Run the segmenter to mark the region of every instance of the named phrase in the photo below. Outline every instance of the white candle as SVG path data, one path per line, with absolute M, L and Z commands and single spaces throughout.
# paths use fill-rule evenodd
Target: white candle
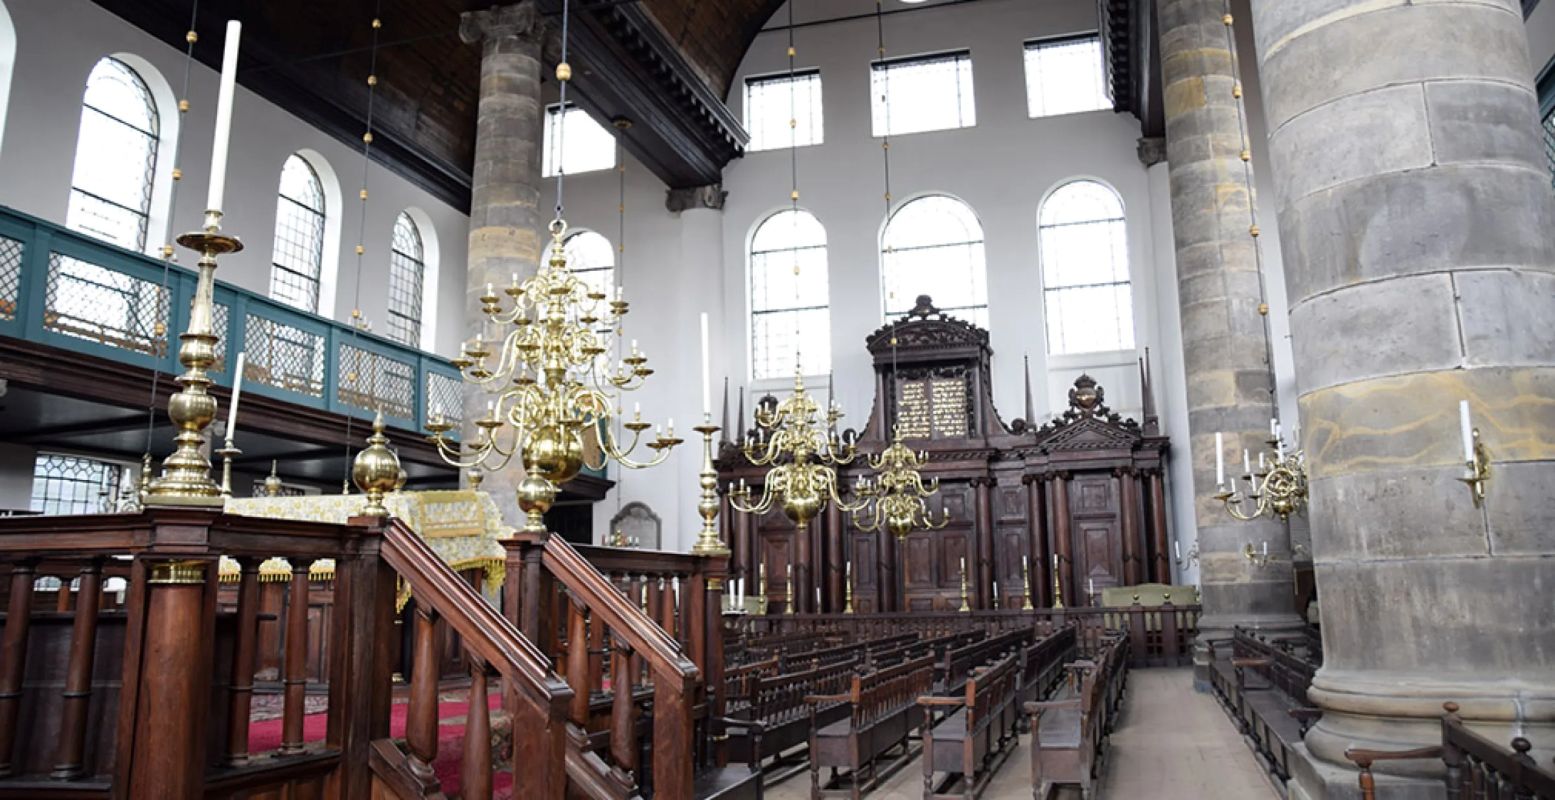
M 1459 405 L 1461 434 L 1465 461 L 1471 463 L 1475 460 L 1473 441 L 1472 426 L 1468 400 L 1462 400 Z
M 1262 551 L 1263 555 L 1268 556 L 1268 543 L 1266 540 L 1262 542 Z
M 1279 437 L 1276 441 L 1277 453 L 1277 459 L 1283 461 L 1284 459 L 1284 452 L 1283 439 Z
M 1177 560 L 1181 560 L 1180 540 L 1173 541 L 1174 549 L 1174 555 Z
M 1223 434 L 1218 431 L 1215 435 L 1216 467 L 1216 482 L 1218 488 L 1225 485 L 1225 470 L 1223 448 Z
M 1271 436 L 1276 436 L 1278 431 L 1278 426 L 1277 419 L 1271 417 L 1270 422 L 1270 432 Z
M 708 316 L 705 311 L 700 316 L 701 358 L 701 368 L 702 410 L 705 417 L 711 414 L 710 358 Z
M 1243 457 L 1244 475 L 1250 475 L 1252 472 L 1250 464 L 1249 452 L 1244 448 L 1242 455 Z
M 1261 472 L 1266 471 L 1265 453 L 1260 451 L 1259 458 L 1259 471 Z
M 207 202 L 206 209 L 220 211 L 223 203 L 225 175 L 230 139 L 232 110 L 235 88 L 235 79 L 241 30 L 241 23 L 237 20 L 228 20 L 216 111 L 216 126 L 214 136 Z
M 247 352 L 239 351 L 233 373 L 231 402 L 225 437 L 228 442 L 234 439 L 235 425 L 242 385 L 244 366 Z
M 960 559 L 960 572 L 964 575 L 966 570 L 965 561 L 964 557 Z
M 634 416 L 641 418 L 640 417 L 640 402 L 634 402 Z
M 674 421 L 672 417 L 667 420 L 667 429 L 671 435 L 673 435 L 674 427 Z
M 1094 595 L 1094 578 L 1088 578 L 1088 595 Z

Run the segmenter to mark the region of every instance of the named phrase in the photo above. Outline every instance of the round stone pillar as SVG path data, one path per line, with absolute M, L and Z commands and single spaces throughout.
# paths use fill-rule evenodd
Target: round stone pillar
M 1515 732 L 1532 740 L 1538 763 L 1548 764 L 1555 744 L 1555 499 L 1555 222 L 1520 5 L 1516 0 L 1318 0 L 1263 2 L 1252 3 L 1277 198 L 1304 436 L 1311 478 L 1311 528 L 1326 658 L 1309 695 L 1326 713 L 1306 737 L 1307 749 L 1329 765 L 1345 765 L 1345 747 L 1397 748 L 1437 742 L 1443 701 L 1456 701 L 1476 730 L 1505 745 Z M 1467 399 L 1494 464 L 1483 508 L 1471 501 L 1458 425 L 1458 401 Z M 1379 762 L 1390 771 L 1440 771 L 1439 761 Z
M 514 274 L 521 280 L 535 274 L 547 238 L 545 231 L 546 216 L 540 212 L 540 160 L 544 106 L 541 96 L 542 52 L 544 22 L 536 0 L 461 14 L 459 34 L 464 42 L 481 44 L 482 53 L 469 231 L 465 311 L 465 341 L 498 335 L 501 331 L 483 330 L 484 316 L 479 299 L 488 283 L 500 289 L 511 284 Z M 506 470 L 486 476 L 481 488 L 490 492 L 509 524 L 520 524 L 524 515 L 518 510 L 515 489 L 523 474 L 516 457 Z M 485 396 L 477 391 L 465 392 L 463 437 L 472 438 L 478 433 L 472 422 L 486 414 Z
M 1276 519 L 1237 521 L 1216 498 L 1215 434 L 1224 433 L 1227 463 L 1239 465 L 1241 450 L 1266 451 L 1270 420 L 1275 414 L 1274 390 L 1263 318 L 1255 241 L 1250 232 L 1252 191 L 1241 155 L 1245 145 L 1237 106 L 1235 66 L 1224 23 L 1225 0 L 1163 0 L 1158 7 L 1164 84 L 1165 135 L 1189 416 L 1188 448 L 1192 464 L 1203 611 L 1195 654 L 1195 681 L 1201 688 L 1208 685 L 1208 643 L 1229 638 L 1235 625 L 1272 632 L 1301 626 L 1294 609 L 1294 590 L 1288 527 Z M 1273 556 L 1262 568 L 1244 557 L 1242 548 L 1249 543 Z

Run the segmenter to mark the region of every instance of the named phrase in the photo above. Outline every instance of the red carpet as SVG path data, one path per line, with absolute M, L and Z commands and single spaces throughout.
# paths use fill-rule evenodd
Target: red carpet
M 439 705 L 438 755 L 432 766 L 445 794 L 454 797 L 461 789 L 460 769 L 464 743 L 465 717 L 469 707 L 466 699 L 443 699 Z M 277 750 L 281 744 L 283 719 L 256 721 L 249 726 L 250 753 L 262 753 Z M 326 736 L 327 713 L 319 712 L 304 716 L 303 738 L 306 743 L 322 742 Z M 390 737 L 404 739 L 408 709 L 407 699 L 397 698 L 391 709 Z M 511 797 L 512 775 L 508 765 L 494 762 L 493 793 L 495 798 Z M 501 693 L 490 693 L 487 706 L 495 712 L 501 709 Z M 490 747 L 490 742 L 480 745 Z

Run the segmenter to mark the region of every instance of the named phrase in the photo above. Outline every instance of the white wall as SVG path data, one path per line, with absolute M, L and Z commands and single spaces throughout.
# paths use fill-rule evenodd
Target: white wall
M 1530 64 L 1535 72 L 1535 79 L 1541 70 L 1555 58 L 1555 3 L 1547 0 L 1538 5 L 1526 21 L 1530 52 Z
M 439 244 L 442 280 L 436 291 L 436 352 L 454 354 L 462 331 L 463 274 L 468 226 L 468 217 L 375 163 L 368 172 L 369 203 L 365 232 L 359 232 L 361 154 L 239 86 L 237 93 L 227 178 L 225 230 L 244 239 L 246 251 L 222 258 L 217 280 L 267 294 L 280 169 L 289 154 L 307 148 L 326 160 L 340 181 L 342 205 L 331 212 L 341 223 L 334 258 L 339 265 L 333 306 L 320 311 L 338 320 L 347 320 L 357 303 L 376 331 L 386 331 L 388 252 L 394 220 L 407 206 L 422 209 Z M 18 43 L 8 113 L 0 116 L 0 204 L 62 224 L 65 220 L 84 85 L 91 68 L 105 54 L 128 53 L 154 68 L 174 91 L 182 86 L 185 66 L 184 52 L 162 43 L 87 0 L 31 0 L 8 4 Z M 173 236 L 201 225 L 208 176 L 217 79 L 215 71 L 195 62 L 189 81 L 190 112 L 179 121 L 174 110 L 164 110 L 162 120 L 180 122 L 182 174 L 168 224 L 150 232 L 147 250 L 156 250 Z M 175 162 L 171 148 L 162 148 L 157 165 L 158 176 L 168 176 Z M 359 240 L 366 244 L 365 281 L 358 282 L 354 248 Z M 204 40 L 197 46 L 214 50 L 223 47 L 220 40 Z M 180 264 L 193 266 L 193 253 L 180 252 Z M 0 45 L 0 85 L 5 78 L 4 52 Z
M 0 511 L 9 510 L 25 510 L 30 508 L 36 450 L 29 446 L 7 443 L 0 443 Z

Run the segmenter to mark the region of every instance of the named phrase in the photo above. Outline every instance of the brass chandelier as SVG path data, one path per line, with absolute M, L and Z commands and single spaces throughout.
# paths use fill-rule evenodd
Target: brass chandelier
M 1240 521 L 1249 521 L 1262 516 L 1276 517 L 1283 522 L 1306 505 L 1308 485 L 1303 452 L 1299 450 L 1286 451 L 1278 423 L 1271 420 L 1270 445 L 1273 452 L 1272 459 L 1260 452 L 1256 466 L 1251 461 L 1248 452 L 1243 450 L 1243 484 L 1248 488 L 1245 492 L 1239 488 L 1235 476 L 1226 481 L 1221 434 L 1216 433 L 1217 467 L 1217 500 L 1221 501 L 1232 516 Z
M 904 444 L 900 425 L 895 425 L 892 443 L 878 455 L 866 456 L 868 465 L 876 475 L 874 479 L 861 481 L 855 492 L 865 501 L 853 513 L 853 523 L 861 530 L 872 532 L 887 530 L 899 538 L 905 538 L 913 529 L 938 530 L 947 526 L 949 519 L 942 506 L 937 521 L 928 509 L 927 498 L 940 490 L 938 478 L 925 482 L 918 468 L 928 460 L 926 452 L 915 452 Z
M 838 434 L 837 425 L 843 414 L 833 402 L 824 411 L 805 390 L 802 376 L 796 372 L 794 393 L 780 404 L 758 404 L 755 413 L 756 428 L 751 431 L 742 446 L 742 454 L 752 465 L 770 468 L 765 477 L 760 498 L 753 502 L 750 488 L 742 481 L 730 490 L 731 505 L 742 513 L 761 514 L 777 506 L 803 532 L 829 501 L 849 514 L 862 509 L 867 503 L 850 504 L 842 498 L 836 468 L 853 462 L 857 456 L 855 436 Z
M 488 322 L 511 329 L 493 348 L 478 335 L 453 362 L 470 384 L 495 393 L 484 417 L 473 422 L 479 432 L 474 442 L 456 442 L 446 435 L 454 427 L 439 414 L 427 426 L 443 460 L 462 469 L 501 470 L 518 455 L 526 473 L 518 488 L 519 507 L 526 513 L 525 532 L 544 532 L 543 516 L 554 501 L 559 485 L 575 477 L 584 466 L 601 470 L 610 459 L 628 468 L 643 468 L 662 462 L 681 440 L 674 437 L 673 422 L 645 443 L 655 454 L 642 462 L 632 458 L 650 425 L 638 413 L 619 426 L 631 434 L 625 442 L 617 439 L 612 422 L 625 417 L 618 403 L 619 394 L 639 388 L 652 371 L 637 345 L 611 369 L 601 363 L 611 337 L 620 335 L 621 318 L 630 311 L 619 287 L 613 300 L 575 276 L 569 269 L 563 243 L 567 225 L 561 219 L 551 222 L 551 257 L 535 276 L 501 290 L 512 302 L 507 309 L 491 284 L 479 299 Z M 597 432 L 600 452 L 596 462 L 585 457 L 584 438 L 586 431 Z

